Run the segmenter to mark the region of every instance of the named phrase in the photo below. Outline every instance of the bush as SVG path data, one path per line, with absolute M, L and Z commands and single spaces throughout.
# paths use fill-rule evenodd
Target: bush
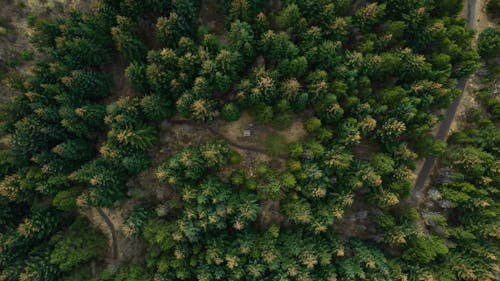
M 304 126 L 306 131 L 310 133 L 314 132 L 315 131 L 319 128 L 321 127 L 321 120 L 316 117 L 312 117 L 305 121 Z
M 487 13 L 498 22 L 500 22 L 500 1 L 496 0 L 490 0 L 487 5 Z
M 481 57 L 486 58 L 494 58 L 500 56 L 500 28 L 495 28 L 491 27 L 486 29 L 479 35 L 478 42 L 478 50 Z
M 289 145 L 289 153 L 292 158 L 298 158 L 302 156 L 304 152 L 304 150 L 302 144 L 298 143 L 293 143 Z
M 85 262 L 99 257 L 104 254 L 106 247 L 106 238 L 97 230 L 93 228 L 88 220 L 84 218 L 78 218 L 61 237 L 54 236 L 55 243 L 54 250 L 51 255 L 51 263 L 57 264 L 61 271 L 68 271 L 80 266 Z
M 264 176 L 268 173 L 270 168 L 269 167 L 267 164 L 263 163 L 259 163 L 256 167 L 256 173 L 260 176 Z
M 258 104 L 251 112 L 254 117 L 259 124 L 266 124 L 270 122 L 273 118 L 274 114 L 272 107 L 264 104 Z
M 281 136 L 273 134 L 267 136 L 264 141 L 264 146 L 267 154 L 271 156 L 277 156 L 281 155 L 286 154 L 287 150 L 287 146 L 284 140 Z
M 420 238 L 416 239 L 408 249 L 404 252 L 402 257 L 407 260 L 410 261 L 424 263 L 428 263 L 432 261 L 439 255 L 447 254 L 449 250 L 442 240 L 440 238 L 431 236 L 426 238 Z
M 72 188 L 70 189 L 61 191 L 57 194 L 52 202 L 52 205 L 58 209 L 64 211 L 71 211 L 75 209 L 76 209 L 76 200 L 79 195 L 80 195 L 81 191 L 77 188 Z
M 25 50 L 27 51 L 24 51 L 21 55 L 24 61 L 31 61 L 33 58 L 33 51 L 29 50 Z
M 222 115 L 225 120 L 229 122 L 237 121 L 240 117 L 240 111 L 236 104 L 232 103 L 226 103 L 222 109 Z
M 231 183 L 235 186 L 240 186 L 244 184 L 245 182 L 245 173 L 244 169 L 240 169 L 233 171 L 231 175 Z
M 156 122 L 160 122 L 174 115 L 175 111 L 171 102 L 164 97 L 158 94 L 150 94 L 152 95 L 147 95 L 142 98 L 141 102 L 141 106 L 147 118 L 151 120 Z
M 394 161 L 389 155 L 381 153 L 375 155 L 372 161 L 372 164 L 376 172 L 380 174 L 385 175 L 390 173 L 394 170 L 394 166 L 395 162 Z
M 233 150 L 230 153 L 230 155 L 229 160 L 230 164 L 237 164 L 241 162 L 241 156 L 237 151 Z
M 293 117 L 291 113 L 286 112 L 280 114 L 275 117 L 272 123 L 273 128 L 274 128 L 277 130 L 284 130 L 290 127 L 293 122 Z

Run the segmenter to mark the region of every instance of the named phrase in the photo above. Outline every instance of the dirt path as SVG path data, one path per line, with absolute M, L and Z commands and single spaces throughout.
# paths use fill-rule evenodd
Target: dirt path
M 436 163 L 436 158 L 432 157 L 425 160 L 420 170 L 410 197 L 406 203 L 413 205 L 418 207 L 425 197 L 426 188 L 431 173 Z M 436 137 L 441 140 L 446 140 L 449 134 L 451 126 L 456 116 L 460 104 L 464 95 L 468 80 L 467 78 L 463 78 L 458 83 L 457 87 L 462 91 L 461 95 L 456 98 L 447 110 L 445 118 L 440 125 Z M 477 12 L 478 0 L 467 0 L 467 19 L 469 27 L 474 28 L 477 22 Z
M 212 127 L 213 126 L 208 125 L 205 128 L 211 132 L 212 134 L 216 135 L 226 141 L 229 145 L 240 149 L 254 152 L 268 155 L 267 154 L 265 150 L 258 147 L 248 146 L 242 145 L 234 142 Z M 202 125 L 191 120 L 181 120 L 178 119 L 174 120 L 169 120 L 168 122 L 172 124 L 180 124 L 194 126 L 202 126 Z M 279 155 L 275 157 L 285 160 L 289 159 L 287 155 Z
M 97 211 L 107 225 L 110 231 L 112 238 L 112 246 L 113 256 L 113 260 L 116 261 L 118 260 L 118 244 L 116 232 L 113 224 L 109 217 L 107 216 L 101 208 L 96 208 Z

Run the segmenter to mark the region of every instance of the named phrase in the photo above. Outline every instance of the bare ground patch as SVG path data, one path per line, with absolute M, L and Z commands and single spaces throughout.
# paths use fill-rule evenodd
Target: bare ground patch
M 131 96 L 135 94 L 130 83 L 125 75 L 125 71 L 129 64 L 123 61 L 122 61 L 118 54 L 116 55 L 112 63 L 103 67 L 103 72 L 107 74 L 111 77 L 113 84 L 111 95 L 110 95 L 104 99 L 103 103 L 108 104 L 119 99 L 120 98 L 126 96 Z
M 209 30 L 211 32 L 216 34 L 222 42 L 225 42 L 225 24 L 224 19 L 225 17 L 217 12 L 217 1 L 213 0 L 203 0 L 200 10 L 198 20 L 199 24 L 206 26 Z
M 357 159 L 368 161 L 371 161 L 373 157 L 380 149 L 378 145 L 370 143 L 364 141 L 358 144 L 354 145 L 353 144 L 352 150 Z
M 299 141 L 305 137 L 307 133 L 304 128 L 301 116 L 295 117 L 290 127 L 284 130 L 280 131 L 274 129 L 270 126 L 257 124 L 246 111 L 241 114 L 240 119 L 234 122 L 224 122 L 220 121 L 214 124 L 213 128 L 216 128 L 219 133 L 233 142 L 245 145 L 263 148 L 262 145 L 262 140 L 271 134 L 276 134 L 280 136 L 288 143 L 296 142 Z M 245 131 L 249 131 L 250 135 L 245 137 L 244 133 Z

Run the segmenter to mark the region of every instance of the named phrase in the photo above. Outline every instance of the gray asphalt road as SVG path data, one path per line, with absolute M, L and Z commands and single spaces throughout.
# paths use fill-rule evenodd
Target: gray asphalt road
M 461 95 L 456 98 L 447 110 L 445 118 L 441 123 L 438 130 L 436 137 L 441 140 L 446 140 L 452 123 L 454 119 L 463 96 L 463 95 L 467 81 L 467 79 L 461 79 L 458 83 L 457 87 L 462 90 Z M 424 163 L 419 173 L 416 181 L 414 186 L 411 198 L 413 200 L 418 200 L 425 186 L 426 181 L 429 177 L 432 170 L 435 164 L 436 160 L 435 158 L 427 158 Z M 467 19 L 469 27 L 475 27 L 477 20 L 477 0 L 467 0 Z

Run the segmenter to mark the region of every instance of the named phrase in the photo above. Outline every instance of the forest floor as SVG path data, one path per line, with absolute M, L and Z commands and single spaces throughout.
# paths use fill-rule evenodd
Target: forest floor
M 28 74 L 35 60 L 40 56 L 34 49 L 29 41 L 32 30 L 28 25 L 28 17 L 47 18 L 51 18 L 59 16 L 71 9 L 76 9 L 80 11 L 86 11 L 90 10 L 96 0 L 1 0 L 0 17 L 0 81 L 10 77 Z M 14 95 L 12 91 L 2 83 L 0 83 L 0 102 L 5 101 Z

